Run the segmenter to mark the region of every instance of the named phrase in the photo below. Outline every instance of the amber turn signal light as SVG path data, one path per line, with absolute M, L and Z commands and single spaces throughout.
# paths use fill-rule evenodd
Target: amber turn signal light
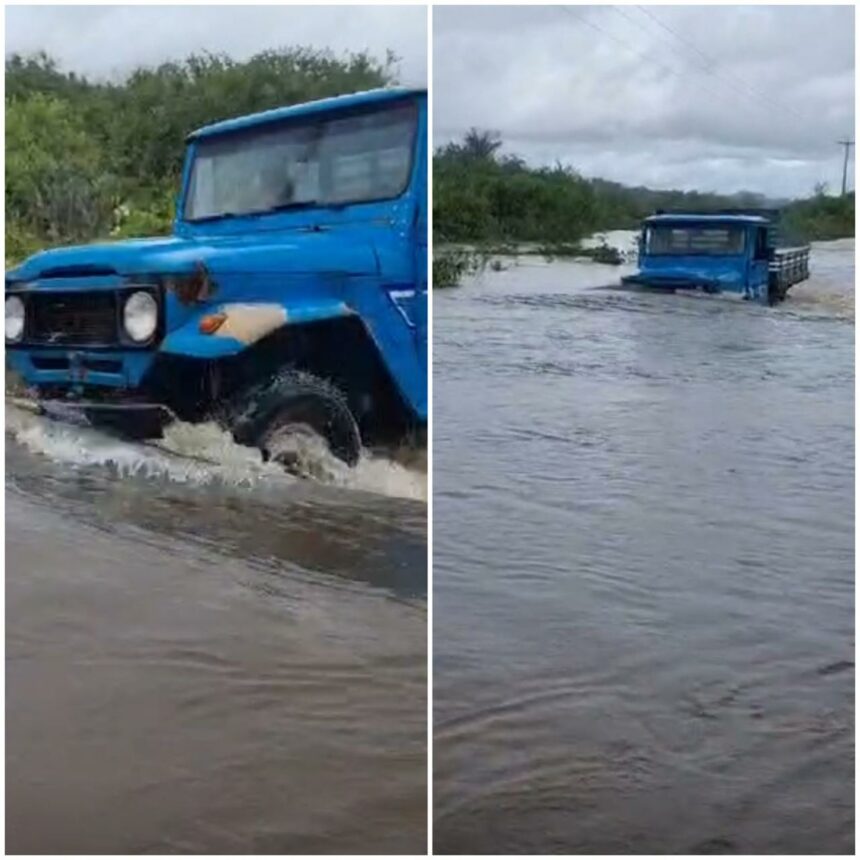
M 199 331 L 203 334 L 213 334 L 220 328 L 227 319 L 227 315 L 223 313 L 207 314 L 202 317 L 199 323 Z

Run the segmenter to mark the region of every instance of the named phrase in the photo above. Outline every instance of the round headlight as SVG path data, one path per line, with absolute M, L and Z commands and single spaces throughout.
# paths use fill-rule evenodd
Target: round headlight
M 5 301 L 5 337 L 7 342 L 17 342 L 22 338 L 25 324 L 25 308 L 23 300 L 18 296 L 13 295 L 7 297 Z
M 123 326 L 129 338 L 137 343 L 143 343 L 151 339 L 155 333 L 158 321 L 158 306 L 156 301 L 150 293 L 140 291 L 132 293 L 126 301 L 123 310 Z

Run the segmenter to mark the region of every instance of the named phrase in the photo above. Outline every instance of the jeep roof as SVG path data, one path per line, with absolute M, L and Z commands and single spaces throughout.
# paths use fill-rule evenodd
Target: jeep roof
M 409 96 L 426 94 L 427 88 L 386 87 L 327 98 L 269 110 L 222 121 L 205 126 L 190 133 L 187 140 L 195 140 L 214 135 L 242 130 L 282 120 L 300 117 L 339 108 L 378 104 L 402 99 Z

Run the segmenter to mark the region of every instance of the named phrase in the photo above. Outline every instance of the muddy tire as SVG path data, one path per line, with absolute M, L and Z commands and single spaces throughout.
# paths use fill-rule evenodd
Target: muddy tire
M 251 388 L 241 395 L 231 422 L 231 430 L 238 443 L 259 448 L 265 459 L 278 458 L 272 442 L 280 435 L 313 433 L 322 438 L 333 455 L 350 466 L 354 466 L 360 458 L 361 442 L 358 427 L 342 392 L 329 382 L 311 374 L 297 371 L 287 371 L 281 373 L 265 384 Z

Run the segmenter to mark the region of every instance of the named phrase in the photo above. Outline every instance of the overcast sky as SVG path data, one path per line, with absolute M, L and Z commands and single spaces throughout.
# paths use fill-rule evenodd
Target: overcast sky
M 854 7 L 817 6 L 487 7 L 435 7 L 434 12 L 434 135 L 437 146 L 459 136 L 471 126 L 500 131 L 507 150 L 535 163 L 565 162 L 586 175 L 653 187 L 730 191 L 749 189 L 774 197 L 807 195 L 820 180 L 837 192 L 841 184 L 842 150 L 836 143 L 854 130 Z M 853 188 L 853 154 L 848 183 Z
M 266 49 L 295 45 L 329 48 L 338 53 L 367 50 L 383 60 L 388 49 L 399 55 L 400 82 L 410 85 L 427 85 L 427 12 L 418 6 L 405 7 L 171 6 L 6 6 L 6 53 L 31 53 L 42 49 L 58 60 L 64 69 L 98 77 L 116 77 L 139 65 L 152 65 L 200 51 L 224 52 L 239 61 Z

